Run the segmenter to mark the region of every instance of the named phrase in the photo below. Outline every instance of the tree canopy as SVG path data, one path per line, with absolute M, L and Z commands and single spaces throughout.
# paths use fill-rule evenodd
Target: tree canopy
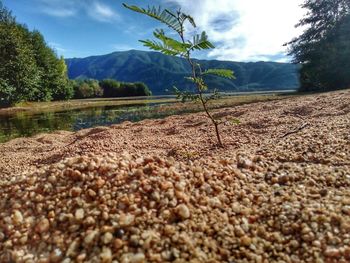
M 0 2 L 0 106 L 11 105 L 21 101 L 48 101 L 53 99 L 58 100 L 71 98 L 73 95 L 73 90 L 69 82 L 67 74 L 67 68 L 63 58 L 58 58 L 55 52 L 48 46 L 40 32 L 36 30 L 31 31 L 24 25 L 17 23 L 15 18 L 9 10 Z
M 306 16 L 296 25 L 299 27 L 305 27 L 303 34 L 289 42 L 289 52 L 294 58 L 294 62 L 302 65 L 300 72 L 301 86 L 302 91 L 322 90 L 322 91 L 346 88 L 350 87 L 350 0 L 306 0 L 302 6 L 307 12 Z

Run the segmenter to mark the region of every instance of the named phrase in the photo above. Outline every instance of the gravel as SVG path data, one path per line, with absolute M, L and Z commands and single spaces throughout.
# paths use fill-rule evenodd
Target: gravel
M 220 111 L 230 117 L 239 117 L 241 124 L 237 126 L 227 124 L 222 127 L 226 149 L 215 148 L 208 138 L 208 131 L 201 114 L 171 117 L 164 120 L 144 121 L 136 124 L 126 123 L 94 133 L 89 130 L 76 133 L 59 133 L 24 139 L 17 139 L 2 145 L 0 165 L 3 169 L 0 182 L 0 262 L 232 262 L 350 262 L 350 91 L 343 91 L 271 102 L 246 105 Z M 282 138 L 284 134 L 299 127 L 306 121 L 309 125 L 305 129 Z M 181 133 L 166 135 L 165 130 L 175 125 Z M 53 142 L 35 149 L 43 136 Z

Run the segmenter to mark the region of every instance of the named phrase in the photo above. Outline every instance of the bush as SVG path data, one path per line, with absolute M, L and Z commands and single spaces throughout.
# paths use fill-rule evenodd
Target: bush
M 93 98 L 102 97 L 103 93 L 103 91 L 99 84 L 100 83 L 96 80 L 73 80 L 75 81 L 71 81 L 74 91 L 74 98 L 78 99 Z
M 103 91 L 103 97 L 107 98 L 112 97 L 120 97 L 120 82 L 110 79 L 105 79 L 107 80 L 103 80 L 99 83 Z
M 100 85 L 103 90 L 103 95 L 105 98 L 114 97 L 121 97 L 144 96 L 148 96 L 153 95 L 147 86 L 147 85 L 141 82 L 133 83 L 128 83 L 120 82 L 111 79 L 101 80 Z

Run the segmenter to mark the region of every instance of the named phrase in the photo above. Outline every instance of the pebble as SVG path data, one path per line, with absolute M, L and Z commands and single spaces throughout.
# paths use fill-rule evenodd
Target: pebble
M 127 226 L 131 226 L 129 225 L 133 224 L 134 220 L 135 220 L 135 216 L 131 214 L 122 214 L 120 217 L 119 222 L 120 226 L 124 227 Z
M 190 211 L 188 207 L 184 204 L 181 204 L 176 207 L 176 213 L 183 219 L 188 219 L 190 216 Z
M 80 208 L 81 209 L 77 209 L 75 213 L 75 219 L 79 221 L 82 221 L 80 220 L 84 219 L 84 215 L 85 213 L 84 209 Z
M 249 165 L 250 154 L 242 154 L 242 166 L 237 168 L 237 158 L 225 157 L 180 161 L 158 157 L 144 158 L 139 156 L 110 153 L 103 156 L 94 154 L 72 158 L 38 171 L 30 180 L 23 178 L 20 183 L 15 180 L 0 191 L 0 251 L 15 251 L 16 260 L 23 263 L 36 262 L 126 262 L 229 262 L 314 262 L 323 257 L 333 262 L 349 261 L 350 251 L 348 245 L 350 241 L 349 200 L 349 181 L 344 177 L 345 171 L 341 166 L 333 167 L 310 163 L 294 163 L 283 155 L 283 163 L 268 152 L 260 152 L 261 158 L 257 158 Z M 287 139 L 277 142 L 274 151 L 285 151 Z M 10 262 L 5 254 L 0 254 L 0 262 Z M 326 179 L 331 175 L 335 180 Z M 297 146 L 302 147 L 303 141 Z
M 22 224 L 23 220 L 23 216 L 21 212 L 17 210 L 15 210 L 13 215 L 13 219 L 14 223 L 15 224 L 17 225 Z
M 112 254 L 111 249 L 107 247 L 103 247 L 102 250 L 102 251 L 100 255 L 101 263 L 111 263 L 112 261 Z
M 41 220 L 37 223 L 37 224 L 35 228 L 36 232 L 39 233 L 44 233 L 48 231 L 50 226 L 49 220 L 45 218 Z

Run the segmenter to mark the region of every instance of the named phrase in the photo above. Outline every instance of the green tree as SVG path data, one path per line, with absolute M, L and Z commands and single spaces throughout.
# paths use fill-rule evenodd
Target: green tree
M 52 77 L 50 85 L 50 88 L 52 92 L 53 99 L 56 100 L 65 100 L 70 99 L 73 97 L 74 93 L 73 87 L 70 82 L 68 78 L 68 75 L 67 66 L 63 57 L 59 58 L 61 59 L 55 59 L 53 65 L 53 72 L 51 77 Z
M 310 0 L 306 0 L 302 7 L 307 10 L 306 16 L 299 22 L 298 27 L 307 27 L 303 34 L 289 42 L 289 54 L 294 57 L 294 62 L 302 65 L 300 70 L 301 88 L 302 91 L 318 90 L 331 90 L 350 87 L 349 72 L 350 74 L 349 60 L 350 38 L 349 26 L 350 4 L 350 0 L 324 0 L 320 1 Z
M 74 89 L 74 98 L 78 99 L 93 98 L 101 97 L 103 94 L 103 90 L 97 80 L 87 79 L 83 80 L 77 80 L 71 81 L 73 89 Z
M 34 53 L 31 44 L 28 40 L 30 33 L 27 28 L 14 22 L 14 18 L 11 19 L 11 13 L 4 7 L 0 6 L 0 15 L 3 15 L 0 19 L 0 76 L 2 84 L 1 88 L 7 87 L 6 91 L 1 89 L 0 93 L 12 92 L 5 97 L 7 98 L 2 100 L 4 104 L 10 105 L 23 100 L 33 100 L 39 88 L 40 75 L 35 63 Z
M 73 93 L 73 89 L 69 84 L 65 62 L 63 58 L 59 59 L 55 53 L 46 43 L 40 32 L 36 31 L 29 31 L 25 25 L 18 24 L 15 18 L 7 8 L 3 6 L 0 0 L 0 88 L 1 102 L 2 106 L 7 105 L 11 105 L 21 101 L 48 101 L 54 99 L 68 99 L 72 97 Z
M 177 34 L 178 39 L 171 38 L 170 36 L 166 35 L 165 31 L 161 29 L 156 29 L 153 34 L 156 40 L 140 40 L 145 46 L 153 50 L 158 51 L 166 55 L 185 57 L 191 67 L 192 75 L 186 79 L 193 82 L 195 88 L 195 92 L 181 92 L 178 88 L 174 87 L 177 94 L 183 101 L 188 99 L 200 101 L 207 116 L 211 121 L 214 126 L 217 139 L 219 146 L 223 146 L 219 130 L 219 126 L 221 122 L 213 117 L 209 110 L 208 102 L 218 96 L 217 91 L 212 94 L 207 94 L 208 90 L 208 87 L 204 79 L 207 75 L 214 75 L 229 78 L 234 78 L 233 71 L 225 69 L 202 69 L 201 65 L 192 59 L 192 52 L 198 50 L 205 50 L 214 48 L 214 46 L 208 39 L 206 32 L 204 31 L 200 34 L 194 34 L 190 41 L 185 33 L 185 23 L 187 23 L 194 28 L 197 26 L 194 20 L 191 16 L 180 11 L 173 12 L 167 9 L 163 9 L 154 7 L 149 7 L 148 9 L 140 8 L 136 6 L 130 6 L 126 4 L 122 4 L 127 8 L 131 10 L 148 16 L 160 22 L 165 25 Z

